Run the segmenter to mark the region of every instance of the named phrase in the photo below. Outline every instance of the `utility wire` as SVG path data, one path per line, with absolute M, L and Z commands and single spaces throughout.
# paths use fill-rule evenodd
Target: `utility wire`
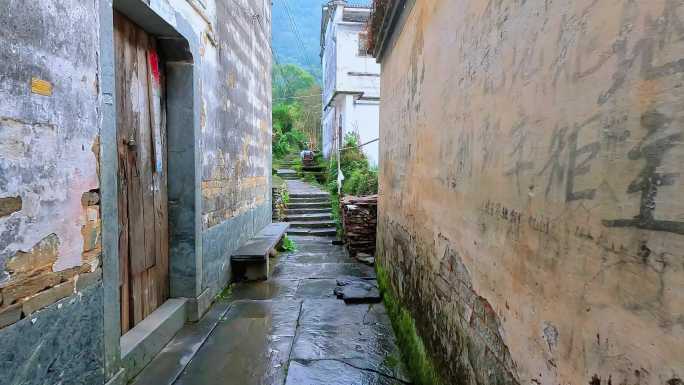
M 297 40 L 298 43 L 301 50 L 300 54 L 302 54 L 303 63 L 308 64 L 312 68 L 316 68 L 309 60 L 306 55 L 307 50 L 305 45 L 303 39 L 302 35 L 298 27 L 292 11 L 287 0 L 281 0 L 281 1 L 285 8 L 290 23 L 290 27 Z

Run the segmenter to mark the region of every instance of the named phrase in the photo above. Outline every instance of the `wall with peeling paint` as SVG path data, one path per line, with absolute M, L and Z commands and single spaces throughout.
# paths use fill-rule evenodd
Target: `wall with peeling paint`
M 102 245 L 99 172 L 116 166 L 99 162 L 104 115 L 98 106 L 112 103 L 112 95 L 102 90 L 101 48 L 112 36 L 100 36 L 102 2 L 69 0 L 34 2 L 11 0 L 0 2 L 0 205 L 0 370 L 1 384 L 18 382 L 32 384 L 46 379 L 47 361 L 68 377 L 67 383 L 102 383 L 105 379 L 103 346 L 112 330 L 103 330 L 103 308 L 110 306 L 107 287 L 117 289 L 117 282 L 104 281 L 104 297 L 101 264 Z M 193 209 L 172 220 L 184 220 L 193 234 L 179 234 L 191 242 L 171 251 L 187 256 L 188 271 L 172 271 L 172 275 L 190 279 L 178 283 L 183 296 L 195 301 L 198 316 L 230 278 L 230 252 L 270 222 L 271 100 L 270 2 L 266 0 L 199 1 L 195 0 L 119 0 L 113 6 L 155 13 L 154 28 L 179 31 L 189 42 L 193 58 L 191 78 L 183 79 L 190 89 L 188 96 L 196 101 L 195 111 L 169 111 L 168 117 L 181 114 L 187 121 L 187 145 L 194 148 L 194 183 L 173 187 L 177 190 L 190 190 Z M 46 350 L 35 336 L 42 333 L 50 338 L 51 350 Z M 21 366 L 16 366 L 16 357 L 34 357 Z M 118 276 L 118 271 L 103 277 Z M 107 370 L 116 373 L 118 366 Z
M 98 3 L 72 0 L 44 2 L 0 1 L 0 298 L 0 384 L 19 383 L 58 383 L 62 375 L 84 383 L 102 383 L 104 379 L 103 363 L 102 288 L 100 280 L 100 224 L 98 187 L 99 122 L 98 35 Z M 85 281 L 92 281 L 88 287 L 82 286 Z
M 81 229 L 86 219 L 86 213 L 81 201 L 82 194 L 98 187 L 97 165 L 98 137 L 98 117 L 96 107 L 98 99 L 97 36 L 91 31 L 98 28 L 97 6 L 93 3 L 83 4 L 77 1 L 55 2 L 47 5 L 10 0 L 0 4 L 2 44 L 0 48 L 0 141 L 0 198 L 21 197 L 21 210 L 0 217 L 0 270 L 13 254 L 21 250 L 26 251 L 53 233 L 59 242 L 55 271 L 80 265 L 83 240 Z M 34 77 L 50 82 L 53 88 L 51 96 L 43 96 L 31 92 L 31 81 Z
M 684 176 L 680 173 L 684 160 L 684 4 L 677 0 L 630 1 L 460 0 L 417 1 L 405 14 L 382 59 L 379 261 L 389 270 L 395 290 L 416 316 L 419 328 L 444 375 L 456 384 L 682 384 L 684 369 Z
M 201 175 L 203 250 L 203 289 L 208 288 L 215 294 L 222 289 L 230 277 L 230 253 L 271 221 L 270 207 L 271 159 L 271 6 L 268 0 L 243 0 L 235 2 L 215 2 L 214 41 L 206 36 L 202 41 L 202 59 L 204 63 L 201 87 L 202 95 L 201 118 L 202 142 L 202 164 Z

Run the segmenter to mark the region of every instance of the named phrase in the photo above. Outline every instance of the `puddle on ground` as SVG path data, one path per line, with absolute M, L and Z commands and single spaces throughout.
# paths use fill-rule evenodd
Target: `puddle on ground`
M 300 301 L 236 301 L 225 317 L 218 324 L 215 330 L 174 385 L 223 385 L 228 384 L 253 385 L 267 385 L 283 383 L 300 307 Z

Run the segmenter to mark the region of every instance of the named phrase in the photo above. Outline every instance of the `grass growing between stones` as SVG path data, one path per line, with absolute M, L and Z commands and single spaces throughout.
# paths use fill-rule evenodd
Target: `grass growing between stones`
M 228 284 L 222 291 L 222 292 L 217 295 L 216 299 L 219 300 L 227 300 L 231 299 L 234 284 Z
M 424 344 L 416 329 L 415 322 L 409 311 L 395 298 L 390 289 L 389 278 L 386 271 L 380 266 L 376 265 L 378 283 L 382 294 L 384 303 L 391 321 L 402 357 L 404 363 L 415 385 L 443 385 L 428 355 Z
M 344 230 L 342 224 L 340 202 L 339 197 L 336 192 L 332 192 L 330 196 L 331 212 L 332 217 L 336 225 L 337 235 L 340 240 L 344 235 Z
M 283 252 L 293 252 L 297 250 L 295 242 L 286 236 L 284 236 L 278 248 L 278 251 Z

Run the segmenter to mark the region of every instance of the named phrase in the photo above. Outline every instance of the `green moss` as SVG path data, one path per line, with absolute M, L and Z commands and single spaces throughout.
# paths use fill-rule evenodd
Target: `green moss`
M 396 299 L 392 293 L 388 275 L 384 269 L 380 266 L 376 265 L 378 283 L 383 296 L 384 303 L 391 321 L 401 353 L 402 358 L 415 385 L 443 385 L 432 362 L 428 355 L 424 344 L 417 331 L 414 319 L 406 308 Z
M 224 288 L 222 292 L 217 295 L 216 299 L 219 300 L 228 300 L 231 298 L 233 290 L 233 285 L 235 284 L 230 284 Z

